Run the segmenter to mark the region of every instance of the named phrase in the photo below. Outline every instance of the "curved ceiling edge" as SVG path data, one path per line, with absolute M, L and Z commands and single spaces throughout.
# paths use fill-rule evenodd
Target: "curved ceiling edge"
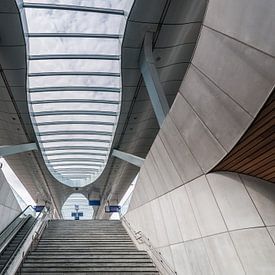
M 29 112 L 44 161 L 48 169 L 57 180 L 66 185 L 73 187 L 83 187 L 95 181 L 102 173 L 108 160 L 118 121 L 121 103 L 121 91 L 120 65 L 121 45 L 128 14 L 134 1 L 121 0 L 117 1 L 101 1 L 99 6 L 90 6 L 91 1 L 71 1 L 74 5 L 64 5 L 64 1 L 43 0 L 39 2 L 35 0 L 25 1 L 17 0 L 23 25 L 27 47 L 28 65 L 27 92 Z

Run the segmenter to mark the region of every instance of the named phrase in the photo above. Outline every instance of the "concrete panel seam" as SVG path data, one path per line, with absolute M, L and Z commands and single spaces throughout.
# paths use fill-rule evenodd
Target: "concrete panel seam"
M 195 115 L 201 123 L 208 131 L 210 135 L 213 139 L 214 140 L 215 140 L 224 152 L 224 153 L 228 153 L 226 149 L 224 147 L 212 132 L 205 123 L 200 117 L 197 113 L 193 107 L 180 92 L 178 95 L 179 96 L 180 96 L 184 98 L 184 99 L 190 107 L 194 113 Z M 222 158 L 217 161 L 217 163 L 221 160 L 224 156 Z M 206 175 L 208 171 L 209 172 L 212 168 L 210 170 L 205 172 Z M 189 64 L 193 65 L 192 63 Z M 171 119 L 173 120 L 172 116 Z M 215 168 L 215 165 L 214 166 Z
M 183 243 L 187 243 L 190 242 L 207 238 L 221 235 L 227 233 L 230 235 L 230 233 L 241 231 L 248 230 L 260 229 L 263 228 L 268 229 L 268 227 L 264 226 L 255 226 L 251 227 L 238 229 L 234 229 L 229 231 L 223 231 L 216 233 L 203 236 L 204 237 L 195 238 L 180 242 L 171 244 L 174 245 Z M 155 248 L 162 248 L 167 246 L 158 246 Z
M 184 144 L 188 149 L 189 153 L 191 154 L 193 159 L 196 163 L 199 168 L 200 168 L 201 172 L 201 173 L 198 177 L 204 174 L 204 173 L 200 165 L 192 152 L 188 146 L 184 138 L 180 133 L 179 130 L 176 125 L 173 121 L 171 117 L 171 122 L 172 122 L 176 129 L 178 134 L 182 140 Z M 161 137 L 161 135 L 159 135 L 160 138 L 167 152 L 167 153 L 171 160 L 172 160 L 172 157 L 170 155 L 168 149 L 167 151 L 167 146 L 166 146 L 164 141 Z M 180 175 L 175 165 L 174 165 L 176 172 L 177 170 L 178 175 Z M 190 181 L 185 182 L 183 181 L 184 185 L 185 184 Z M 181 179 L 181 176 L 180 177 Z
M 223 220 L 231 241 L 237 256 L 239 260 L 243 270 L 246 275 L 246 272 L 243 264 L 241 260 L 241 258 L 238 252 L 234 242 L 233 243 L 233 239 L 230 233 L 231 231 L 228 230 L 228 227 L 226 223 L 225 218 L 224 218 L 221 210 L 217 200 L 215 196 L 214 192 L 211 186 L 207 177 L 205 176 L 207 183 L 211 191 L 218 208 L 220 212 L 221 216 Z
M 196 42 L 187 42 L 185 43 L 177 44 L 172 46 L 162 47 L 155 47 L 155 49 L 173 49 L 171 48 L 187 45 L 196 45 Z
M 149 203 L 154 200 L 158 199 L 163 196 L 164 196 L 169 193 L 183 186 L 184 185 L 185 185 L 202 176 L 202 175 L 203 174 L 199 175 L 196 177 L 186 182 L 181 185 L 169 190 L 169 191 L 166 192 L 148 201 L 144 204 L 136 207 L 132 209 L 131 208 L 131 212 L 133 210 L 135 210 L 143 206 L 148 203 Z M 149 177 L 151 176 L 148 173 Z
M 251 114 L 242 106 L 241 106 L 239 102 L 237 101 L 232 97 L 231 97 L 229 93 L 228 93 L 222 88 L 217 85 L 215 81 L 211 78 L 204 72 L 195 64 L 191 62 L 191 66 L 193 66 L 195 70 L 196 70 L 200 73 L 206 78 L 218 89 L 222 92 L 229 98 L 237 105 L 248 115 L 253 119 L 256 118 Z
M 252 197 L 251 196 L 251 195 L 248 190 L 247 187 L 244 182 L 242 178 L 239 174 L 238 172 L 237 174 L 246 191 L 254 206 L 258 214 L 261 219 L 263 224 L 266 226 L 267 226 L 257 207 Z
M 7 208 L 12 210 L 19 211 L 18 209 L 10 207 L 10 206 L 5 205 L 2 203 L 0 203 L 0 206 Z
M 189 21 L 191 22 L 181 23 L 162 23 L 162 26 L 182 26 L 192 24 L 198 23 L 202 23 L 204 21 Z M 137 20 L 129 19 L 128 22 L 143 24 L 147 25 L 145 24 L 158 25 L 159 23 L 160 22 L 154 23 L 145 21 L 141 21 Z
M 197 164 L 200 169 L 202 173 L 201 175 L 200 173 L 200 175 L 196 177 L 197 178 L 202 175 L 205 174 L 201 166 L 191 150 L 186 142 L 185 138 L 183 136 L 180 132 L 176 124 L 171 116 L 170 117 L 170 118 L 173 124 L 177 130 L 178 133 L 180 137 L 181 138 L 191 154 L 193 158 Z M 195 179 L 195 178 L 193 179 L 189 181 L 185 182 L 185 184 Z M 179 91 L 177 95 L 178 97 L 179 93 Z M 189 65 L 190 67 L 191 62 Z M 176 98 L 174 101 L 175 103 Z M 171 106 L 170 111 L 172 108 Z M 168 115 L 169 117 L 169 114 Z
M 246 46 L 254 49 L 272 58 L 274 58 L 274 56 L 266 52 L 265 52 L 262 50 L 251 45 L 246 43 L 231 36 L 217 30 L 207 25 L 203 24 L 202 25 L 202 26 L 207 28 L 213 31 L 225 36 L 242 44 Z
M 190 64 L 191 60 L 190 61 L 186 61 L 182 62 L 171 63 L 167 65 L 161 66 L 156 66 L 157 69 L 167 68 L 168 67 L 181 64 Z

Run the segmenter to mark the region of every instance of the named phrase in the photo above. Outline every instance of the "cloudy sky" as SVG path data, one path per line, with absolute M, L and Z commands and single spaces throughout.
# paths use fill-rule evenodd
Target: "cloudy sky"
M 114 76 L 91 76 L 75 75 L 41 76 L 29 77 L 28 81 L 30 106 L 30 110 L 40 146 L 45 160 L 53 175 L 60 181 L 71 186 L 83 186 L 92 182 L 100 175 L 106 164 L 109 154 L 120 111 L 121 87 L 121 78 Z M 121 9 L 126 12 L 126 16 L 103 13 L 49 9 L 26 8 L 25 11 L 28 27 L 27 33 L 58 33 L 101 34 L 116 34 L 123 35 L 128 12 L 129 12 L 134 0 L 29 0 L 25 2 L 75 5 L 100 8 Z M 73 54 L 88 55 L 104 55 L 121 56 L 121 39 L 56 37 L 35 37 L 29 39 L 29 55 L 69 55 Z M 44 59 L 28 61 L 28 73 L 63 72 L 93 72 L 120 73 L 120 60 L 82 59 Z M 60 91 L 56 90 L 48 91 L 37 91 L 38 88 L 69 87 L 74 89 Z M 92 89 L 88 91 L 77 89 L 77 87 L 97 87 L 110 89 L 106 91 L 98 91 Z M 83 115 L 68 113 L 68 111 L 88 111 Z M 106 115 L 95 115 L 90 112 L 107 112 Z M 100 100 L 100 103 L 91 102 L 91 100 Z M 97 147 L 106 148 L 100 152 Z M 88 124 L 89 120 L 97 123 Z M 104 122 L 104 125 L 99 125 L 98 122 Z M 56 116 L 56 112 L 64 112 Z M 60 168 L 60 162 L 65 165 Z M 72 150 L 72 146 L 78 146 Z M 72 100 L 79 100 L 73 103 Z

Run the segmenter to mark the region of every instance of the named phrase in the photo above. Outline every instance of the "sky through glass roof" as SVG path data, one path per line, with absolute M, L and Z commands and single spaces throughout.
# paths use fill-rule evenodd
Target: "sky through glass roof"
M 84 186 L 94 181 L 102 172 L 108 159 L 119 116 L 121 101 L 121 89 L 120 66 L 121 45 L 126 22 L 133 0 L 39 0 L 27 0 L 21 6 L 26 24 L 24 28 L 28 46 L 28 96 L 29 110 L 36 134 L 46 165 L 55 178 L 67 185 L 74 187 Z
M 83 217 L 81 214 L 80 220 L 91 219 L 94 211 L 92 206 L 89 206 L 89 204 L 87 198 L 85 198 L 83 194 L 77 193 L 73 193 L 73 194 L 69 196 L 63 205 L 61 210 L 63 218 L 66 219 L 72 220 L 76 219 L 72 216 L 72 213 L 76 213 L 78 210 L 78 212 L 83 214 Z M 77 205 L 77 209 L 76 211 L 76 207 Z

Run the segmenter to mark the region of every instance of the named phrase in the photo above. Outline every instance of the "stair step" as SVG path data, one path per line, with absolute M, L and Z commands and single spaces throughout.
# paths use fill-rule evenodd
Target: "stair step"
M 122 257 L 127 256 L 131 257 L 136 256 L 142 256 L 147 255 L 147 253 L 143 251 L 136 250 L 132 251 L 126 250 L 124 251 L 120 250 L 116 251 L 112 250 L 106 251 L 99 251 L 101 250 L 91 252 L 83 251 L 82 250 L 81 254 L 77 253 L 74 251 L 63 251 L 61 255 L 60 252 L 50 251 L 38 251 L 36 250 L 31 253 L 30 257 L 34 256 L 43 257 L 61 257 L 61 258 L 65 256 L 66 258 L 71 257 L 79 257 L 79 255 L 83 256 L 100 257 L 102 256 L 107 257 L 119 256 Z
M 128 266 L 120 267 L 106 267 L 102 266 L 98 267 L 66 267 L 62 268 L 56 267 L 47 267 L 43 268 L 35 267 L 37 268 L 25 267 L 24 266 L 21 268 L 21 272 L 32 272 L 37 274 L 40 273 L 49 273 L 54 272 L 58 274 L 62 273 L 62 272 L 66 273 L 67 272 L 115 272 L 144 272 L 153 272 L 157 273 L 155 267 L 135 267 L 137 266 L 131 267 L 126 267 Z
M 104 265 L 101 263 L 96 263 L 86 262 L 76 263 L 68 261 L 67 263 L 58 263 L 58 266 L 56 263 L 48 262 L 31 263 L 27 262 L 24 263 L 24 268 L 45 268 L 43 267 L 52 268 L 80 268 L 89 268 L 100 267 L 100 269 L 103 265 L 105 268 L 108 267 L 154 267 L 154 265 L 150 262 L 141 262 L 143 263 L 137 262 L 126 262 L 128 263 L 122 262 L 113 262 L 111 263 L 106 261 L 105 260 Z
M 27 257 L 29 258 L 25 260 L 24 264 L 25 266 L 25 263 L 34 264 L 53 264 L 68 263 L 68 259 L 70 264 L 73 263 L 93 263 L 91 264 L 98 263 L 107 263 L 105 262 L 112 263 L 152 263 L 150 259 L 151 258 L 107 258 L 95 259 L 83 257 L 76 259 L 78 258 L 69 258 L 71 257 L 65 258 L 47 258 L 49 257 L 41 258 L 33 258 Z M 1 264 L 1 259 L 0 262 Z
M 31 252 L 25 260 L 20 270 L 20 274 L 28 275 L 43 274 L 59 275 L 66 274 L 125 274 L 159 274 L 151 259 L 145 251 L 139 251 L 122 225 L 120 221 L 99 220 L 95 221 L 59 221 L 49 221 L 49 225 L 44 232 L 35 250 Z
M 106 272 L 96 271 L 92 272 L 94 271 L 85 272 L 87 271 L 79 272 L 81 271 L 75 272 L 68 271 L 66 272 L 63 271 L 62 275 L 63 274 L 77 275 L 84 274 L 82 275 L 93 274 L 104 274 L 106 275 Z M 148 275 L 154 275 L 159 273 L 156 271 L 135 271 L 137 272 L 131 271 L 130 275 L 139 275 L 143 274 Z M 108 274 L 114 275 L 129 274 L 129 272 L 127 271 L 122 271 L 118 272 L 112 271 L 110 272 L 109 270 Z M 32 275 L 37 274 L 36 270 L 32 270 L 34 271 L 27 271 L 29 272 L 22 271 L 21 270 L 20 275 Z M 61 275 L 61 273 L 59 271 L 58 273 L 49 271 L 50 272 L 43 272 L 43 274 L 57 275 Z
M 106 240 L 102 239 L 86 240 L 45 240 L 43 239 L 38 243 L 45 244 L 51 243 L 52 244 L 59 243 L 63 244 L 62 243 L 80 244 L 85 243 L 118 243 L 116 242 L 123 243 L 132 243 L 132 241 L 128 239 L 127 240 L 123 239 Z

